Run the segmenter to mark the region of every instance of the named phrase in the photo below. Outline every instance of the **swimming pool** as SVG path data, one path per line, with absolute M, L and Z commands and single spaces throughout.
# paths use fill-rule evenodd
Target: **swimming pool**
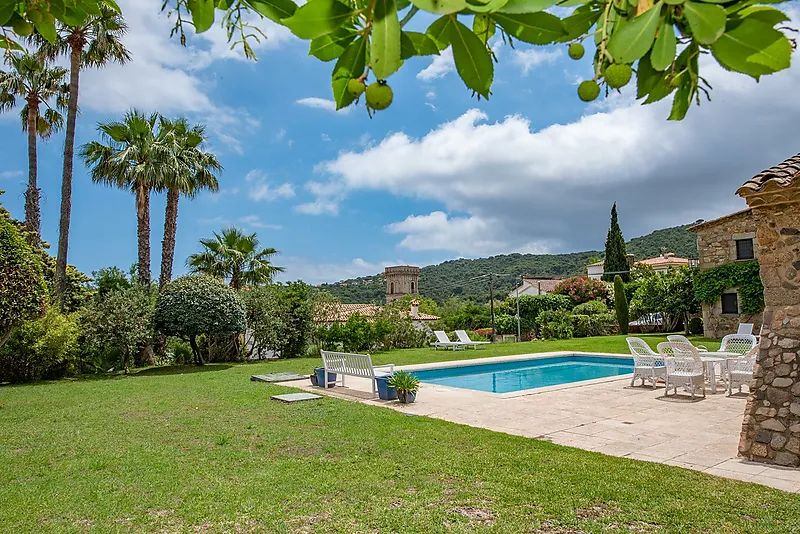
M 496 393 L 505 393 L 633 373 L 633 358 L 618 358 L 573 354 L 522 360 L 479 364 L 413 371 L 422 382 Z

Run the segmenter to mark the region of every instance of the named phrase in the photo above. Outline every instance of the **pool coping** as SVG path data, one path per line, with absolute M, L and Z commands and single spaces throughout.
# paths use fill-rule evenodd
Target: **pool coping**
M 408 371 L 418 371 L 492 364 L 499 363 L 542 359 L 563 356 L 570 356 L 575 355 L 579 356 L 613 358 L 630 360 L 632 356 L 623 354 L 577 351 L 556 351 L 551 352 L 502 356 L 428 363 L 399 366 L 398 369 Z M 429 383 L 422 381 L 423 385 L 433 386 L 446 389 L 460 391 L 469 391 L 473 393 L 489 395 L 496 398 L 515 398 L 524 396 L 533 395 L 615 381 L 629 380 L 633 373 L 625 374 L 542 387 L 503 393 L 497 393 Z

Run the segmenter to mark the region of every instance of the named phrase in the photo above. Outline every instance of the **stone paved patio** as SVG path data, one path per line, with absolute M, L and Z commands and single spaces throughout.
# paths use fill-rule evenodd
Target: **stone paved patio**
M 611 455 L 684 467 L 719 476 L 762 484 L 791 492 L 800 492 L 800 470 L 747 462 L 736 458 L 738 442 L 747 395 L 728 397 L 719 389 L 717 394 L 695 401 L 685 398 L 663 398 L 663 387 L 629 387 L 630 375 L 502 395 L 423 383 L 416 404 L 401 405 L 395 401 L 382 401 L 372 398 L 369 380 L 347 377 L 345 388 L 323 389 L 299 382 L 288 382 L 283 385 L 406 412 L 511 434 L 534 438 Z M 399 367 L 410 370 L 465 364 L 504 361 L 544 356 L 540 354 Z

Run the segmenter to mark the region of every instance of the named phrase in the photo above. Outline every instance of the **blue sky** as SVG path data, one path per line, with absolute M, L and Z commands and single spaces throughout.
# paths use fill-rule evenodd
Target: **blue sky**
M 796 67 L 757 83 L 706 62 L 706 73 L 713 86 L 712 101 L 690 111 L 690 118 L 680 123 L 667 122 L 668 103 L 642 107 L 633 100 L 632 87 L 588 106 L 576 98 L 576 83 L 592 74 L 589 56 L 577 62 L 567 58 L 565 47 L 496 46 L 498 59 L 491 101 L 475 100 L 458 79 L 449 56 L 411 59 L 389 81 L 396 97 L 391 107 L 370 120 L 363 106 L 340 112 L 332 111 L 329 64 L 307 56 L 307 44 L 292 37 L 285 29 L 261 21 L 269 39 L 256 49 L 260 60 L 254 64 L 228 48 L 221 28 L 190 39 L 187 49 L 168 37 L 171 22 L 159 13 L 160 1 L 120 1 L 131 29 L 125 41 L 135 59 L 128 65 L 87 72 L 83 76 L 77 144 L 96 139 L 96 122 L 119 118 L 130 106 L 207 124 L 215 151 L 224 166 L 220 192 L 181 201 L 175 271 L 182 272 L 185 257 L 197 250 L 197 240 L 230 223 L 258 233 L 263 244 L 282 251 L 274 262 L 287 268 L 286 279 L 302 279 L 314 283 L 377 273 L 387 264 L 406 263 L 425 265 L 459 257 L 474 257 L 513 252 L 565 252 L 603 248 L 611 203 L 618 202 L 622 229 L 628 239 L 660 228 L 719 216 L 745 206 L 732 192 L 750 176 L 800 151 L 796 136 L 800 102 L 796 95 L 800 72 Z M 70 262 L 86 272 L 114 264 L 127 269 L 136 259 L 135 208 L 132 194 L 92 184 L 82 163 L 76 162 Z M 16 111 L 0 116 L 0 188 L 7 191 L 1 200 L 14 216 L 22 218 L 27 165 L 26 146 Z M 55 245 L 57 238 L 63 134 L 39 145 L 44 239 Z M 157 277 L 165 198 L 157 194 L 152 200 L 152 269 Z

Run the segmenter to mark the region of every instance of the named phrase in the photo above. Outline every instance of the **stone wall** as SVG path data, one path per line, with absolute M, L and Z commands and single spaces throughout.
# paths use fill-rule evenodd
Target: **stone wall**
M 753 460 L 774 463 L 786 466 L 800 466 L 800 383 L 798 357 L 800 346 L 800 237 L 800 202 L 754 208 L 757 225 L 757 241 L 760 252 L 760 272 L 765 291 L 764 329 L 749 398 L 746 407 L 739 447 L 740 456 Z M 800 201 L 800 192 L 796 198 Z
M 756 221 L 752 210 L 746 210 L 716 220 L 703 223 L 692 228 L 698 235 L 699 267 L 701 271 L 719 266 L 736 260 L 736 239 L 756 238 Z M 702 309 L 705 337 L 719 338 L 737 331 L 739 323 L 753 323 L 755 334 L 761 329 L 762 318 L 761 314 L 754 315 L 732 314 L 722 314 L 721 299 L 713 304 L 703 304 Z M 755 242 L 754 251 L 755 259 L 759 259 L 759 245 Z M 741 301 L 738 308 L 741 309 Z

